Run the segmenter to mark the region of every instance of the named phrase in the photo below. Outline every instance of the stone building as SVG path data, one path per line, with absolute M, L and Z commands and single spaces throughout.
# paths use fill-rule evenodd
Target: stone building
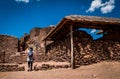
M 58 61 L 63 62 L 67 62 L 71 63 L 71 67 L 74 68 L 75 65 L 84 65 L 98 62 L 104 60 L 120 60 L 120 40 L 119 36 L 120 32 L 120 19 L 118 18 L 106 18 L 102 17 L 86 16 L 70 15 L 72 16 L 67 16 L 64 18 L 62 20 L 56 27 L 38 28 L 33 28 L 30 32 L 30 34 L 25 35 L 18 40 L 18 38 L 10 36 L 4 35 L 0 35 L 0 63 L 6 63 L 4 62 L 15 63 L 22 63 L 26 62 L 26 55 L 25 50 L 30 46 L 32 46 L 34 48 L 35 52 L 35 61 L 39 62 L 44 61 L 48 61 L 52 60 L 57 62 Z M 86 32 L 79 29 L 81 28 L 85 28 L 98 29 L 102 31 L 96 34 L 103 34 L 103 37 L 99 39 L 95 40 Z
M 62 20 L 52 31 L 50 31 L 44 39 L 45 42 L 52 41 L 53 41 L 51 44 L 47 45 L 47 44 L 45 45 L 46 49 L 46 55 L 53 57 L 50 59 L 57 61 L 66 61 L 71 62 L 71 67 L 74 68 L 75 64 L 82 65 L 98 62 L 102 60 L 109 60 L 107 59 L 119 60 L 120 58 L 120 37 L 119 39 L 120 31 L 120 19 L 118 18 L 110 18 L 100 17 L 90 16 L 86 16 L 70 15 L 72 16 L 67 16 L 64 18 Z M 86 28 L 97 29 L 102 30 L 103 37 L 97 40 L 93 40 L 88 33 L 87 35 L 87 33 L 80 30 L 79 29 L 81 28 Z

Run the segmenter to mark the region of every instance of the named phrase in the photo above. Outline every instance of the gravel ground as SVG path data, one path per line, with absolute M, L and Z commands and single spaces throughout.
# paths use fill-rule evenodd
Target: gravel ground
M 109 62 L 103 61 L 105 62 L 102 62 L 95 64 L 84 66 L 80 66 L 80 67 L 73 70 L 69 68 L 67 69 L 55 69 L 43 71 L 32 71 L 30 72 L 26 71 L 10 72 L 0 72 L 0 79 L 120 79 L 120 62 L 114 62 L 116 61 Z

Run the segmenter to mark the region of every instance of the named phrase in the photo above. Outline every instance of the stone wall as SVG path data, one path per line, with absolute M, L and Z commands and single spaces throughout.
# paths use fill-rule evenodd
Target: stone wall
M 20 38 L 20 52 L 25 51 L 29 46 L 33 47 L 35 52 L 38 53 L 43 53 L 44 51 L 44 42 L 42 41 L 48 33 L 49 31 L 50 33 L 50 29 L 51 30 L 55 27 L 49 27 L 45 28 L 33 28 L 30 32 L 30 34 L 26 35 L 24 35 L 24 36 Z
M 25 67 L 24 66 L 20 66 L 17 64 L 0 64 L 0 72 L 4 72 L 13 71 L 25 71 Z
M 53 42 L 47 42 L 47 53 L 45 56 L 44 51 L 44 41 L 42 41 L 48 33 L 48 32 L 54 28 L 55 27 L 48 27 L 50 28 L 38 29 L 39 28 L 35 29 L 35 27 L 30 33 L 30 34 L 23 36 L 20 40 L 18 44 L 18 39 L 14 37 L 5 35 L 0 35 L 0 63 L 24 63 L 26 62 L 27 54 L 25 51 L 29 46 L 32 46 L 34 48 L 35 54 L 34 52 L 35 62 L 49 61 L 52 60 L 58 62 L 70 62 L 71 56 L 70 50 L 71 52 L 70 36 L 68 36 L 65 38 L 60 39 Z M 97 40 L 93 40 L 93 39 L 90 35 L 83 31 L 77 31 L 73 33 L 74 41 L 74 48 L 75 60 L 75 64 L 83 65 L 88 64 L 94 63 L 97 62 L 104 60 L 110 60 L 108 59 L 115 60 L 120 60 L 120 41 L 115 39 L 113 40 L 109 38 L 108 37 L 108 40 L 106 36 L 102 38 Z M 20 47 L 20 52 L 18 52 L 18 51 Z
M 82 65 L 94 63 L 99 62 L 103 60 L 120 60 L 120 41 L 105 40 L 99 39 L 100 40 L 92 41 L 92 42 L 88 44 L 87 42 L 85 48 L 81 42 L 81 46 L 77 46 L 80 47 L 79 51 L 81 52 L 79 52 L 75 50 L 76 57 L 75 58 L 76 62 L 74 63 Z
M 25 51 L 28 47 L 30 45 L 28 45 L 30 41 L 30 35 L 28 34 L 29 35 L 24 35 L 24 36 L 20 38 L 19 43 L 19 52 Z
M 9 62 L 9 57 L 17 52 L 18 52 L 18 38 L 6 35 L 0 35 L 0 63 L 5 63 Z
M 26 62 L 27 55 L 26 53 L 28 52 L 26 52 L 29 46 L 32 46 L 34 50 L 35 54 L 35 58 L 36 60 L 34 61 L 41 61 L 41 58 L 46 61 L 47 56 L 45 56 L 43 55 L 45 51 L 44 50 L 44 42 L 42 41 L 50 30 L 51 30 L 55 27 L 48 27 L 46 28 L 42 28 L 44 29 L 38 28 L 33 28 L 30 32 L 30 34 L 27 34 L 20 38 L 20 40 L 18 40 L 18 38 L 6 35 L 0 35 L 0 63 L 22 63 Z
M 47 53 L 48 51 L 47 55 L 49 56 L 51 60 L 64 62 L 65 61 L 70 62 L 71 55 L 70 50 L 71 52 L 70 36 L 67 37 L 61 40 L 57 40 L 47 46 Z M 85 48 L 86 44 L 90 44 L 91 41 L 93 41 L 92 37 L 85 32 L 83 31 L 77 31 L 79 32 L 74 32 L 74 36 L 73 34 L 74 40 L 74 50 L 75 54 L 77 50 L 77 52 L 80 52 L 81 48 L 80 46 L 83 45 Z M 78 54 L 80 53 L 76 54 L 77 56 L 81 56 Z M 82 43 L 83 44 L 80 43 L 81 41 Z
M 9 57 L 9 63 L 19 63 L 17 64 L 28 62 L 26 61 L 27 57 L 27 51 L 28 47 L 31 47 L 29 46 L 33 47 L 34 51 L 35 62 L 38 61 L 36 62 L 41 61 L 49 61 L 50 60 L 47 55 L 46 57 L 44 54 L 45 51 L 43 50 L 45 49 L 44 46 L 44 41 L 42 41 L 50 30 L 51 30 L 55 27 L 48 27 L 46 28 L 42 28 L 44 29 L 38 28 L 33 28 L 30 32 L 30 34 L 27 34 L 20 38 L 19 43 L 19 48 L 20 48 L 19 52 L 17 52 L 13 54 Z
M 104 38 L 96 40 L 93 40 L 92 37 L 85 32 L 83 31 L 77 31 L 79 32 L 74 32 L 74 48 L 75 64 L 84 65 L 98 62 L 104 60 L 120 60 L 120 41 L 117 41 L 113 40 L 115 41 L 104 39 Z M 65 39 L 59 40 L 54 41 L 53 43 L 47 46 L 48 54 L 47 54 L 49 58 L 50 59 L 56 61 L 63 61 L 70 62 L 71 57 L 70 56 L 70 37 L 66 37 Z

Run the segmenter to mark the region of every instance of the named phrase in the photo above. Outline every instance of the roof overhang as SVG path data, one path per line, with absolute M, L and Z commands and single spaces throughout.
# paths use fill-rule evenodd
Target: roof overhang
M 73 27 L 73 29 L 82 28 L 87 28 L 98 29 L 105 30 L 109 28 L 112 28 L 110 29 L 115 28 L 120 28 L 120 18 L 109 18 L 101 17 L 89 16 L 85 16 L 71 15 L 72 16 L 67 16 L 64 18 L 62 20 L 53 30 L 51 30 L 43 40 L 51 40 L 57 37 L 61 37 L 69 33 L 70 31 L 70 27 L 68 27 L 72 25 Z

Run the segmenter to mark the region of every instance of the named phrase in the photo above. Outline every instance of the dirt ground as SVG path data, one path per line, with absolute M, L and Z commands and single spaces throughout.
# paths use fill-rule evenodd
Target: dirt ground
M 105 62 L 102 62 L 95 64 L 84 66 L 80 66 L 80 67 L 73 70 L 69 68 L 67 69 L 55 69 L 43 71 L 44 70 L 38 71 L 32 71 L 30 72 L 26 71 L 10 72 L 0 72 L 0 79 L 120 79 L 120 62 L 109 62 L 103 61 Z

